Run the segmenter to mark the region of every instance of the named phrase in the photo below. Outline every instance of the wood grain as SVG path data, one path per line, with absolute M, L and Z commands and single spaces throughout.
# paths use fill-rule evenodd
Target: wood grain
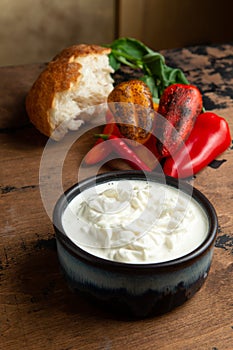
M 193 184 L 209 198 L 216 208 L 219 219 L 219 231 L 210 274 L 202 289 L 189 301 L 175 310 L 163 316 L 136 321 L 131 321 L 120 319 L 70 292 L 59 269 L 53 228 L 40 197 L 39 173 L 41 158 L 47 139 L 31 126 L 23 112 L 23 101 L 27 91 L 43 65 L 31 65 L 8 68 L 0 68 L 0 111 L 1 139 L 0 202 L 1 206 L 0 217 L 1 222 L 0 257 L 0 348 L 7 350 L 40 350 L 44 349 L 59 350 L 121 349 L 200 350 L 233 350 L 233 226 L 232 203 L 233 180 L 232 176 L 233 150 L 228 150 L 220 157 L 228 160 L 218 169 L 206 168 L 195 177 Z M 227 45 L 222 48 L 208 47 L 165 52 L 166 56 L 177 65 L 178 60 L 185 70 L 190 71 L 190 78 L 198 80 L 208 103 L 215 107 L 211 109 L 226 117 L 233 131 L 233 94 L 229 87 L 232 83 L 233 76 L 220 75 L 218 69 L 220 62 L 222 72 L 230 59 L 227 53 L 231 48 Z M 62 176 L 62 184 L 65 189 L 77 181 L 77 173 L 83 157 L 93 143 L 92 131 L 89 131 L 75 142 L 70 149 L 65 160 Z M 94 167 L 85 169 L 81 176 L 86 177 L 95 172 L 110 171 L 115 163 L 115 168 L 125 168 L 125 163 L 119 161 L 104 166 L 100 169 Z M 55 157 L 72 137 L 72 133 L 67 136 L 65 143 L 54 144 L 52 150 Z M 56 168 L 50 169 L 48 164 L 48 175 L 43 178 L 44 183 L 51 185 L 51 178 L 56 172 Z M 210 59 L 214 62 L 211 73 L 208 64 Z M 6 104 L 6 94 L 11 97 Z M 200 54 L 201 49 L 206 55 Z M 208 76 L 207 82 L 203 77 Z

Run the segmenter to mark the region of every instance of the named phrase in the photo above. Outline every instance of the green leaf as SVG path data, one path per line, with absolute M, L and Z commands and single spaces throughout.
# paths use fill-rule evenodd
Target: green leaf
M 189 83 L 182 70 L 170 67 L 166 65 L 164 56 L 159 53 L 154 51 L 142 43 L 142 42 L 130 37 L 125 37 L 114 40 L 111 44 L 105 46 L 112 48 L 111 54 L 109 56 L 109 60 L 110 64 L 115 71 L 120 68 L 121 64 L 127 65 L 134 69 L 141 68 L 145 74 L 141 79 L 148 85 L 152 93 L 153 99 L 157 101 L 162 94 L 164 89 L 169 85 L 177 83 L 189 84 Z
M 121 64 L 120 63 L 115 57 L 114 54 L 111 53 L 109 56 L 109 62 L 111 66 L 114 70 L 115 71 L 119 69 Z
M 153 97 L 156 98 L 158 98 L 158 88 L 155 83 L 155 81 L 152 76 L 146 75 L 145 75 L 139 79 L 143 81 L 143 82 L 147 84 L 151 92 Z
M 142 67 L 142 63 L 137 59 L 135 57 L 131 56 L 128 54 L 123 52 L 117 51 L 114 49 L 113 48 L 111 54 L 114 55 L 115 59 L 119 61 L 120 63 L 125 64 L 133 68 L 135 68 Z
M 127 54 L 133 58 L 131 59 L 142 59 L 144 55 L 146 55 L 148 51 L 147 50 L 146 46 L 144 44 L 137 40 L 132 38 L 122 38 L 115 40 L 110 46 L 113 50 L 116 49 L 119 51 L 119 52 Z

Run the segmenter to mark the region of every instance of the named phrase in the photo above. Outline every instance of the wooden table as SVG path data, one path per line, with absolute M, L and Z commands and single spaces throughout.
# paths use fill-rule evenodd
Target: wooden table
M 119 349 L 202 350 L 233 350 L 233 217 L 232 213 L 233 201 L 233 178 L 232 174 L 233 158 L 232 148 L 228 150 L 219 158 L 228 160 L 217 169 L 208 167 L 196 176 L 194 186 L 201 190 L 213 203 L 218 214 L 220 226 L 210 274 L 202 289 L 189 301 L 168 314 L 158 317 L 135 321 L 128 321 L 117 318 L 71 293 L 60 273 L 52 224 L 43 205 L 40 195 L 39 176 L 40 160 L 48 138 L 39 133 L 28 121 L 24 107 L 24 99 L 29 88 L 45 65 L 41 64 L 0 68 L 0 89 L 1 187 L 0 280 L 0 348 L 6 350 L 54 349 L 59 350 L 102 349 L 115 350 Z M 191 82 L 199 86 L 203 94 L 206 109 L 216 112 L 227 119 L 233 132 L 233 44 L 193 47 L 163 52 L 168 64 L 181 67 L 185 72 Z M 82 158 L 93 143 L 92 132 L 88 132 L 73 145 L 64 164 L 63 184 L 66 189 L 76 181 L 77 170 Z M 111 167 L 106 165 L 101 171 L 111 171 Z M 49 176 L 43 181 L 51 184 Z M 88 170 L 84 176 L 90 175 Z M 59 147 L 64 147 L 62 141 Z M 73 136 L 68 135 L 66 140 Z

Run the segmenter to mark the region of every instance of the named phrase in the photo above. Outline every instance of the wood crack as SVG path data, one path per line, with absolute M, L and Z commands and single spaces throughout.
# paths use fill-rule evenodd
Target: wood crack
M 10 186 L 3 186 L 5 187 L 1 186 L 0 188 L 0 192 L 1 194 L 5 194 L 17 191 L 22 191 L 30 189 L 34 189 L 40 187 L 37 185 L 30 185 L 19 187 L 12 186 L 8 185 Z

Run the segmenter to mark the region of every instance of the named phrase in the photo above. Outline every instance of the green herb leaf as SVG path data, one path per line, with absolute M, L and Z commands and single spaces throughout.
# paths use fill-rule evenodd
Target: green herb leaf
M 158 99 L 158 88 L 155 83 L 155 81 L 153 77 L 148 75 L 145 75 L 139 79 L 141 80 L 149 86 L 147 87 L 149 87 L 153 97 L 157 99 Z
M 157 52 L 155 52 L 141 42 L 133 38 L 123 37 L 114 41 L 109 45 L 105 45 L 111 48 L 111 52 L 109 56 L 109 60 L 110 64 L 115 71 L 119 69 L 122 64 L 127 65 L 134 69 L 140 68 L 143 71 L 144 75 L 141 79 L 148 85 L 151 91 L 154 101 L 158 102 L 160 97 L 167 86 L 177 83 L 189 84 L 189 83 L 181 69 L 170 67 L 166 65 L 164 56 Z

